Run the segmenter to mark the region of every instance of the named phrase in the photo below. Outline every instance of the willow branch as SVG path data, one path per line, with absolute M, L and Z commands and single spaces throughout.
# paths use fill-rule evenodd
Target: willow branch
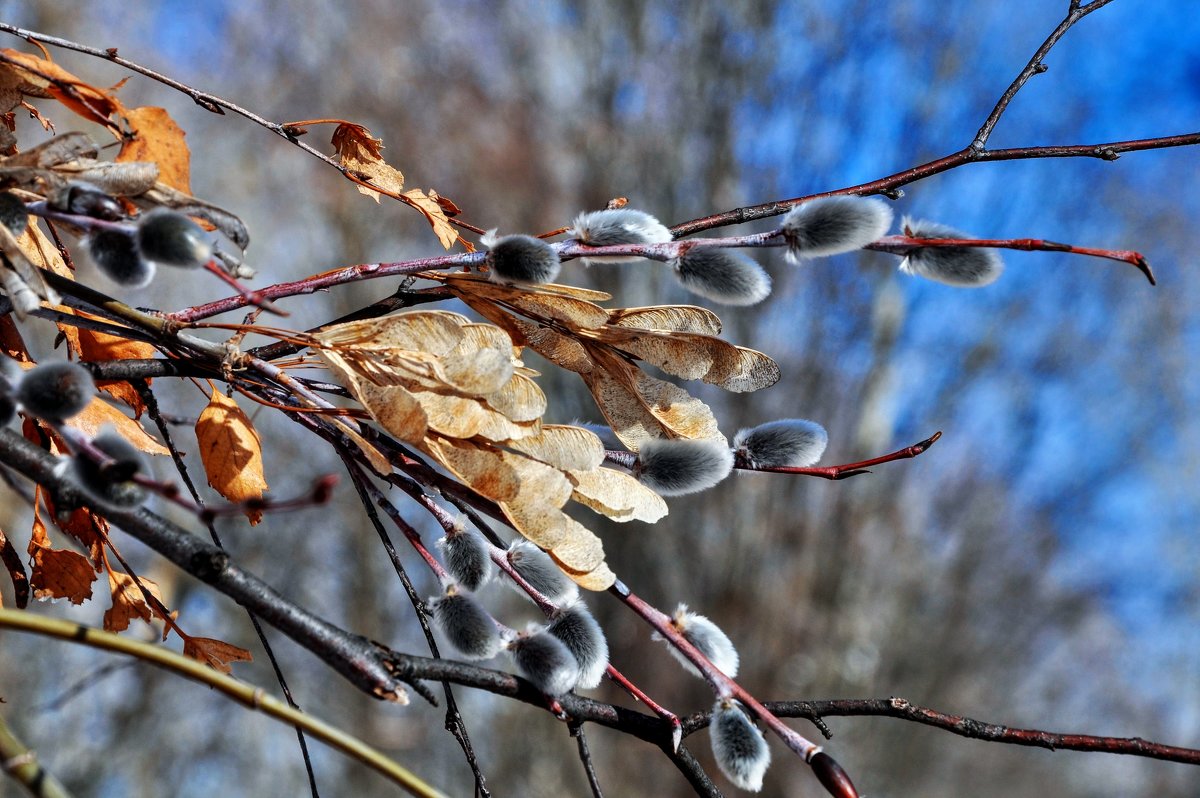
M 57 778 L 39 763 L 35 752 L 27 747 L 12 731 L 2 716 L 0 716 L 0 768 L 34 798 L 72 798 L 70 794 Z M 16 611 L 0 609 L 0 613 L 8 613 L 17 614 Z
M 32 613 L 0 608 L 0 627 L 51 637 L 133 657 L 213 688 L 246 706 L 297 728 L 302 728 L 312 736 L 345 753 L 395 782 L 414 795 L 424 798 L 441 798 L 444 794 L 429 785 L 410 771 L 360 740 L 308 714 L 296 710 L 282 701 L 265 694 L 264 690 L 229 677 L 191 658 L 185 657 L 168 649 L 63 620 L 36 615 Z

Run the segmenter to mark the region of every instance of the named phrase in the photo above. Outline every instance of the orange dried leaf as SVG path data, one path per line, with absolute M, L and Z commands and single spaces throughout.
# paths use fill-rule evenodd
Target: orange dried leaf
M 137 619 L 149 623 L 154 615 L 136 581 L 128 574 L 109 569 L 108 576 L 113 605 L 105 613 L 103 619 L 103 628 L 110 632 L 120 632 L 126 630 L 132 620 Z M 152 580 L 140 578 L 142 584 L 161 604 L 161 595 L 157 586 Z
M 363 126 L 343 121 L 336 128 L 332 137 L 332 143 L 342 166 L 354 171 L 362 178 L 369 179 L 372 185 L 393 196 L 399 196 L 404 184 L 403 174 L 386 163 L 381 156 L 382 140 L 371 136 L 370 131 Z M 365 195 L 371 197 L 378 203 L 380 199 L 380 192 L 359 184 L 357 189 Z
M 165 455 L 170 453 L 164 446 L 151 436 L 135 421 L 97 396 L 83 412 L 72 418 L 71 425 L 83 431 L 93 438 L 107 425 L 113 426 L 115 430 L 142 452 L 154 455 Z
M 145 106 L 126 110 L 125 117 L 132 129 L 133 137 L 125 139 L 121 149 L 115 160 L 119 162 L 152 162 L 158 166 L 159 181 L 186 194 L 190 194 L 190 153 L 185 140 L 185 133 L 162 107 Z
M 77 114 L 88 120 L 104 126 L 120 138 L 120 127 L 111 120 L 112 115 L 123 110 L 122 104 L 110 93 L 87 84 L 50 60 L 12 49 L 4 48 L 0 53 L 4 61 L 3 70 L 20 81 L 17 87 L 22 94 L 39 97 L 53 97 Z
M 253 655 L 247 650 L 216 639 L 189 636 L 184 639 L 183 655 L 195 659 L 224 674 L 231 674 L 232 670 L 229 663 L 240 661 L 253 661 Z
M 431 197 L 419 189 L 411 189 L 401 195 L 407 203 L 422 213 L 430 224 L 445 249 L 450 249 L 460 237 L 449 221 L 438 200 Z
M 128 359 L 152 359 L 156 354 L 156 349 L 146 342 L 128 339 L 102 332 L 82 328 L 78 328 L 77 341 L 80 360 L 87 362 L 98 362 Z M 145 406 L 138 391 L 127 381 L 97 381 L 97 387 L 133 409 L 136 418 L 140 418 L 145 410 Z
M 227 500 L 237 503 L 253 499 L 261 499 L 268 486 L 263 473 L 263 463 L 260 439 L 249 419 L 234 400 L 214 390 L 209 403 L 196 421 L 196 432 L 202 461 L 210 485 Z M 261 509 L 246 510 L 246 515 L 252 525 L 260 523 L 262 515 Z
M 35 503 L 31 538 L 27 550 L 30 556 L 32 569 L 30 577 L 30 584 L 36 599 L 54 599 L 65 598 L 74 604 L 81 604 L 92 597 L 92 589 L 97 573 L 87 558 L 73 551 L 52 548 L 46 528 Z

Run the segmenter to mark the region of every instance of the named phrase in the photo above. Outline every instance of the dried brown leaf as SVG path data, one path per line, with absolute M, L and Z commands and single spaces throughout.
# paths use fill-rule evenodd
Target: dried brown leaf
M 100 362 L 129 359 L 152 359 L 156 354 L 155 348 L 148 343 L 128 339 L 102 332 L 79 328 L 77 340 L 80 360 L 86 362 Z M 145 409 L 140 393 L 127 381 L 112 380 L 98 381 L 96 387 L 135 410 L 135 418 L 140 418 Z
M 234 400 L 214 390 L 209 403 L 201 413 L 196 424 L 196 433 L 202 462 L 210 485 L 227 500 L 238 503 L 254 499 L 261 499 L 268 486 L 263 473 L 263 463 L 260 439 L 250 420 Z M 248 509 L 245 513 L 252 526 L 260 523 L 263 514 L 261 509 Z
M 115 160 L 119 162 L 152 162 L 158 166 L 158 180 L 177 190 L 190 194 L 190 152 L 185 141 L 185 133 L 162 107 L 145 106 L 126 110 L 125 115 L 134 136 L 125 139 L 121 149 Z
M 88 120 L 104 126 L 120 139 L 121 129 L 111 119 L 112 115 L 122 110 L 122 104 L 110 93 L 87 84 L 50 60 L 12 49 L 4 48 L 0 53 L 5 62 L 0 68 L 18 78 L 21 82 L 18 87 L 22 94 L 38 97 L 52 97 L 77 114 Z
M 95 397 L 83 412 L 73 417 L 70 424 L 94 438 L 106 426 L 111 425 L 120 434 L 141 451 L 153 455 L 167 455 L 169 450 L 146 432 L 138 423 L 99 397 Z
M 459 238 L 458 233 L 450 223 L 439 201 L 419 189 L 411 189 L 401 195 L 407 203 L 422 213 L 430 224 L 439 240 L 445 249 L 450 249 Z M 431 188 L 430 193 L 436 195 Z
M 55 599 L 64 598 L 77 605 L 91 598 L 93 583 L 97 577 L 97 572 L 87 558 L 73 551 L 53 548 L 49 539 L 46 527 L 35 504 L 31 538 L 28 548 L 32 569 L 29 581 L 36 599 Z
M 137 583 L 129 574 L 113 571 L 110 567 L 108 574 L 112 603 L 111 607 L 105 612 L 103 619 L 103 628 L 107 631 L 116 633 L 126 630 L 132 620 L 137 619 L 149 623 L 154 615 Z M 156 583 L 143 577 L 139 579 L 143 585 L 161 604 L 161 594 Z
M 184 640 L 183 655 L 195 659 L 224 674 L 232 674 L 230 663 L 240 661 L 253 661 L 253 655 L 247 650 L 216 639 L 186 636 Z
M 332 143 L 338 156 L 341 165 L 370 180 L 373 185 L 393 195 L 399 195 L 404 185 L 404 178 L 402 173 L 385 162 L 381 156 L 382 140 L 372 136 L 369 130 L 363 126 L 348 122 L 342 122 L 335 130 L 332 137 Z M 378 203 L 380 199 L 380 193 L 365 186 L 357 185 L 358 190 L 365 195 L 371 197 Z

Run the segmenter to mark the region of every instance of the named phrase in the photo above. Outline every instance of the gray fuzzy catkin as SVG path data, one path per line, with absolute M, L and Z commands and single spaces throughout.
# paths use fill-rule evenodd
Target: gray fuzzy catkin
M 534 544 L 526 540 L 516 540 L 510 546 L 508 552 L 508 560 L 521 577 L 552 603 L 559 604 L 575 599 L 578 595 L 578 588 L 554 561 L 551 557 Z M 524 590 L 510 579 L 509 584 L 524 596 Z
M 710 728 L 710 738 L 714 757 L 722 773 L 734 784 L 742 789 L 757 792 L 761 790 L 763 779 L 771 760 L 770 750 L 762 733 L 753 723 L 737 702 L 730 699 L 719 699 L 714 705 Z
M 952 247 L 924 247 L 911 250 L 901 262 L 899 268 L 902 272 L 958 287 L 981 287 L 993 283 L 1003 272 L 1003 261 L 995 249 L 979 247 Z M 943 224 L 905 217 L 901 224 L 911 238 L 967 239 L 973 237 Z
M 61 423 L 83 411 L 97 394 L 91 373 L 81 366 L 68 361 L 52 361 L 43 363 L 24 373 L 16 387 L 15 398 L 24 410 L 42 419 Z
M 760 302 L 771 293 L 771 278 L 756 261 L 734 250 L 722 249 L 703 249 L 691 248 L 680 256 L 671 260 L 669 264 L 686 290 L 724 304 L 739 306 L 751 305 Z
M 784 217 L 781 227 L 787 246 L 787 260 L 797 262 L 806 258 L 830 256 L 860 249 L 885 235 L 893 219 L 893 210 L 882 199 L 853 196 L 832 196 L 809 201 L 794 208 Z
M 568 233 L 585 245 L 597 247 L 627 244 L 644 244 L 667 243 L 673 240 L 670 230 L 649 214 L 635 209 L 624 208 L 585 212 L 578 215 Z M 628 260 L 634 258 L 621 258 L 604 257 L 603 260 Z
M 561 265 L 557 251 L 546 241 L 531 236 L 519 234 L 498 237 L 493 230 L 481 239 L 489 249 L 484 261 L 490 270 L 489 276 L 493 281 L 505 283 L 549 283 L 558 275 Z
M 23 234 L 28 225 L 28 213 L 25 205 L 13 192 L 5 191 L 0 193 L 0 221 L 13 235 L 18 237 Z
M 730 473 L 733 463 L 733 454 L 723 441 L 716 440 L 668 439 L 648 439 L 641 444 L 633 474 L 643 484 L 663 496 L 677 496 L 705 490 L 719 483 Z
M 504 645 L 494 620 L 470 595 L 460 592 L 456 586 L 450 584 L 444 596 L 430 598 L 428 602 L 435 622 L 452 646 L 463 656 L 470 659 L 488 659 L 495 655 Z
M 443 552 L 446 568 L 456 582 L 471 591 L 475 591 L 490 581 L 495 573 L 495 567 L 491 558 L 488 544 L 477 532 L 463 527 L 450 532 L 438 541 L 438 546 Z
M 729 677 L 735 677 L 739 669 L 740 658 L 731 640 L 716 624 L 706 617 L 689 611 L 686 604 L 679 604 L 671 620 L 672 626 L 707 658 L 716 668 Z M 654 633 L 651 638 L 666 642 L 669 653 L 689 672 L 698 677 L 703 676 L 692 662 L 681 652 L 658 633 Z
M 807 467 L 817 463 L 828 444 L 828 434 L 822 426 L 814 422 L 802 419 L 780 419 L 738 432 L 734 439 L 734 449 L 736 454 L 744 459 L 752 468 L 775 467 Z
M 93 263 L 110 279 L 121 285 L 133 288 L 141 288 L 149 284 L 154 277 L 156 268 L 154 263 L 142 258 L 132 236 L 120 230 L 98 230 L 89 235 L 86 241 L 87 250 Z
M 159 264 L 183 268 L 195 268 L 203 266 L 211 260 L 213 255 L 212 241 L 201 227 L 183 214 L 165 209 L 157 209 L 144 214 L 138 221 L 136 235 L 137 248 L 142 257 Z
M 578 665 L 579 673 L 576 688 L 590 689 L 598 686 L 605 673 L 609 658 L 609 650 L 605 636 L 597 622 L 581 601 L 577 600 L 562 608 L 553 618 L 547 628 L 550 634 L 559 639 L 573 655 Z
M 563 642 L 543 629 L 531 626 L 524 633 L 517 636 L 508 643 L 508 649 L 517 668 L 523 677 L 548 696 L 557 697 L 570 691 L 579 680 L 579 668 L 574 656 Z
M 102 468 L 95 461 L 81 453 L 75 454 L 72 459 L 72 472 L 79 486 L 91 501 L 102 506 L 116 508 L 127 508 L 140 505 L 146 498 L 145 489 L 132 480 L 133 476 L 144 469 L 144 463 L 141 453 L 126 439 L 110 427 L 103 430 L 93 439 L 91 444 L 114 461 L 106 468 Z

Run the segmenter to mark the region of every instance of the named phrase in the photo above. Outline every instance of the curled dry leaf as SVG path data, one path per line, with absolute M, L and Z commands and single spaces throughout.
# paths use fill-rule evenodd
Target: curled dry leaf
M 429 195 L 419 189 L 412 189 L 400 195 L 403 201 L 415 208 L 423 214 L 432 227 L 435 234 L 445 249 L 450 249 L 456 241 L 460 240 L 458 233 L 450 223 L 439 199 L 443 201 L 431 188 Z M 473 246 L 464 241 L 470 252 L 474 250 Z
M 128 574 L 122 572 L 114 571 L 110 568 L 107 572 L 112 600 L 112 606 L 104 613 L 103 628 L 107 631 L 116 633 L 126 630 L 132 620 L 139 619 L 148 623 L 152 620 L 153 613 L 136 581 Z M 162 604 L 162 598 L 158 586 L 150 580 L 140 576 L 140 583 Z
M 250 651 L 216 639 L 186 636 L 184 640 L 183 655 L 195 659 L 224 674 L 232 674 L 230 663 L 240 661 L 252 661 L 253 657 Z
M 131 359 L 152 359 L 158 351 L 150 344 L 88 329 L 76 328 L 79 360 L 86 362 L 101 362 Z M 118 380 L 97 381 L 97 388 L 133 409 L 136 418 L 140 418 L 145 409 L 141 396 L 138 392 L 128 381 Z
M 89 85 L 50 60 L 12 49 L 4 48 L 0 53 L 3 63 L 0 68 L 4 74 L 3 83 L 16 88 L 21 93 L 29 96 L 54 98 L 71 110 L 84 118 L 108 128 L 117 138 L 121 137 L 122 129 L 110 118 L 123 110 L 121 103 L 109 92 Z
M 30 585 L 36 599 L 56 599 L 65 598 L 73 604 L 81 604 L 92 597 L 92 586 L 97 577 L 97 571 L 87 558 L 73 551 L 53 548 L 35 502 L 31 538 L 27 549 L 31 563 Z
M 111 425 L 122 436 L 142 452 L 154 455 L 166 455 L 170 453 L 164 446 L 151 436 L 136 422 L 98 396 L 91 401 L 85 410 L 71 419 L 71 425 L 93 438 L 106 426 Z
M 263 473 L 263 463 L 260 439 L 249 419 L 234 400 L 214 390 L 209 403 L 199 416 L 196 425 L 196 433 L 202 462 L 210 485 L 222 496 L 232 502 L 238 503 L 253 499 L 261 499 L 268 486 Z M 261 509 L 246 510 L 246 515 L 252 525 L 259 523 L 263 514 Z
M 399 195 L 404 185 L 404 176 L 400 171 L 387 164 L 381 156 L 382 140 L 372 136 L 367 128 L 361 125 L 343 121 L 335 128 L 331 142 L 342 166 L 355 172 L 389 194 Z M 359 184 L 357 190 L 379 203 L 380 192 Z

